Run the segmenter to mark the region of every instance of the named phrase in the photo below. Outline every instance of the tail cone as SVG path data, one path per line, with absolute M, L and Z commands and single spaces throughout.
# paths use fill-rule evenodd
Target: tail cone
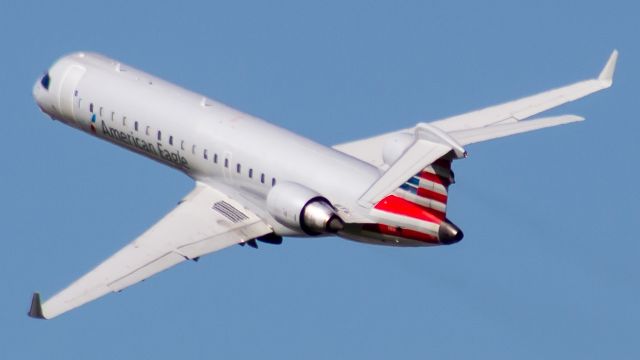
M 444 220 L 440 225 L 438 233 L 438 237 L 441 244 L 450 245 L 458 242 L 462 239 L 464 235 L 461 229 L 447 220 Z

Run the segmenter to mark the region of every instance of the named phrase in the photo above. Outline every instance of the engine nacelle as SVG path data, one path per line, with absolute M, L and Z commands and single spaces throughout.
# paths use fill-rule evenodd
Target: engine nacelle
M 383 146 L 383 159 L 384 163 L 390 166 L 404 153 L 415 140 L 415 136 L 408 134 L 397 134 L 389 139 Z
M 318 235 L 324 233 L 335 233 L 341 230 L 344 226 L 343 222 L 336 213 L 335 209 L 327 199 L 316 192 L 300 184 L 288 182 L 281 182 L 272 188 L 267 197 L 267 208 L 270 214 L 278 221 L 284 225 L 293 229 L 300 230 L 309 235 Z

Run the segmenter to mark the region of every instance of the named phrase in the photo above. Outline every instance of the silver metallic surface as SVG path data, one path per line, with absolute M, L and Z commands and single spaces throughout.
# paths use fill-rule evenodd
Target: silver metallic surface
M 302 221 L 303 229 L 318 233 L 335 232 L 340 231 L 343 225 L 341 220 L 337 216 L 332 206 L 327 202 L 321 199 L 318 199 L 307 204 L 302 211 Z

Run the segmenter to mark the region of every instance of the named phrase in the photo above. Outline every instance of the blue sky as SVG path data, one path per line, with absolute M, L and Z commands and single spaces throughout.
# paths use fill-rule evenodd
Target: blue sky
M 3 45 L 0 103 L 4 112 L 3 128 L 0 223 L 4 231 L 0 270 L 0 358 L 231 358 L 380 359 L 539 358 L 632 359 L 640 358 L 639 261 L 639 202 L 637 86 L 640 82 L 637 7 L 632 1 L 534 2 L 494 1 L 369 1 L 181 2 L 171 5 L 148 2 L 14 2 L 0 5 L 0 40 Z M 329 145 L 388 131 L 494 104 L 596 75 L 613 48 L 621 50 L 614 88 L 553 112 L 582 114 L 588 121 L 469 147 L 470 158 L 454 163 L 458 182 L 450 191 L 449 217 L 465 231 L 465 240 L 451 247 L 403 249 L 367 246 L 334 238 L 285 240 L 283 246 L 262 246 L 258 251 L 237 246 L 181 266 L 118 294 L 109 296 L 46 323 L 26 317 L 32 290 L 50 296 L 141 233 L 163 215 L 193 186 L 190 180 L 178 172 L 49 120 L 39 112 L 31 97 L 31 85 L 56 58 L 75 50 L 91 50 L 103 53 Z

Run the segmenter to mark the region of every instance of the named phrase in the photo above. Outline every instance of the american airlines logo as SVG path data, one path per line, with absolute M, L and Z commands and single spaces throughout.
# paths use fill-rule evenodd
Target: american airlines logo
M 101 125 L 102 133 L 107 136 L 124 144 L 135 148 L 174 164 L 184 169 L 189 169 L 189 164 L 185 157 L 181 155 L 179 150 L 172 152 L 164 148 L 161 142 L 152 143 L 144 140 L 133 135 L 133 133 L 127 133 L 116 128 L 110 127 L 103 121 L 101 121 Z

